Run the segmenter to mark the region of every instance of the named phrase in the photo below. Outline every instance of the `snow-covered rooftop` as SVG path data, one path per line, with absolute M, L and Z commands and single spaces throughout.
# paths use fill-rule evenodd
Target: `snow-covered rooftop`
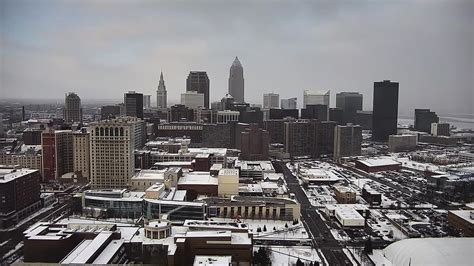
M 368 159 L 362 160 L 357 160 L 361 163 L 369 167 L 385 166 L 390 165 L 400 165 L 400 162 L 398 162 L 392 159 L 388 158 L 372 158 Z
M 209 172 L 190 172 L 184 176 L 179 179 L 178 184 L 179 185 L 191 185 L 189 184 L 198 185 L 218 185 L 218 178 L 211 176 Z

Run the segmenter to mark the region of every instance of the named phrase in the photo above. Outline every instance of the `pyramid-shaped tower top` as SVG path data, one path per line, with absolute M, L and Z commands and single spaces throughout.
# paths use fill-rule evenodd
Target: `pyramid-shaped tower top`
M 242 66 L 237 56 L 236 56 L 234 61 L 233 62 L 232 66 L 237 66 L 242 67 Z

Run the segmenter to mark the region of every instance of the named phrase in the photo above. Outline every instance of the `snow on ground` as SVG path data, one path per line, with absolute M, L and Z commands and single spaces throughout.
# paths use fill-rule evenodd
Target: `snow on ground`
M 343 230 L 334 229 L 330 229 L 330 231 L 334 238 L 339 241 L 348 241 L 352 239 L 346 234 L 345 234 Z
M 373 263 L 375 263 L 376 266 L 391 266 L 392 264 L 388 259 L 383 256 L 383 250 L 373 250 L 373 254 L 369 255 L 369 256 Z
M 402 167 L 405 167 L 410 169 L 414 169 L 419 171 L 423 171 L 427 170 L 432 171 L 437 171 L 440 169 L 439 166 L 433 164 L 427 163 L 417 162 L 405 157 L 403 158 L 398 157 L 394 156 L 394 159 L 402 164 Z
M 359 178 L 357 179 L 352 179 L 351 182 L 352 180 L 354 184 L 361 189 L 363 188 L 366 183 L 373 182 L 371 179 L 365 178 Z
M 351 260 L 352 265 L 358 265 L 358 262 L 355 260 L 354 259 L 351 254 L 351 253 L 348 249 L 344 248 L 343 251 L 345 254 L 348 259 L 349 257 L 350 262 Z
M 371 210 L 371 215 L 376 222 L 374 224 L 372 221 L 368 221 L 369 226 L 376 232 L 380 233 L 381 234 L 383 239 L 388 241 L 404 239 L 408 237 L 407 236 L 397 228 L 386 218 L 378 211 L 374 210 Z
M 283 266 L 284 265 L 296 265 L 298 258 L 303 262 L 308 264 L 316 261 L 321 262 L 321 261 L 316 250 L 308 246 L 266 246 L 270 252 L 270 258 L 273 265 Z M 258 252 L 259 247 L 255 246 L 253 250 Z
M 241 222 L 247 224 L 249 229 L 254 233 L 254 238 L 261 238 L 284 239 L 308 239 L 309 236 L 301 222 L 295 225 L 294 226 L 292 221 L 267 220 L 241 219 Z M 226 218 L 213 218 L 213 220 L 218 221 L 234 221 L 234 219 Z M 261 232 L 257 232 L 257 228 L 261 228 Z M 264 225 L 267 230 L 263 231 Z M 285 224 L 289 226 L 286 228 Z

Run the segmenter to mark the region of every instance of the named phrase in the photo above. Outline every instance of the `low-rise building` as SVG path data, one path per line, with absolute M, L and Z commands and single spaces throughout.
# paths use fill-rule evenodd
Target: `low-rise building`
M 342 207 L 336 207 L 335 212 L 335 217 L 338 221 L 343 227 L 363 227 L 365 224 L 365 220 L 356 210 L 352 208 Z
M 389 158 L 370 158 L 372 159 L 357 160 L 355 164 L 356 168 L 357 168 L 369 173 L 384 171 L 396 171 L 400 170 L 401 165 L 402 164 Z
M 448 212 L 448 224 L 461 232 L 463 236 L 468 237 L 474 237 L 474 211 L 472 210 L 452 210 Z
M 214 196 L 218 196 L 218 178 L 211 176 L 209 172 L 191 172 L 186 174 L 178 180 L 177 189 L 182 190 L 186 190 L 187 192 L 188 200 L 192 200 L 196 199 L 198 195 Z
M 336 201 L 341 204 L 355 204 L 356 202 L 356 192 L 350 188 L 346 187 L 339 186 L 335 186 L 334 189 Z
M 363 187 L 362 192 L 362 198 L 366 201 L 371 205 L 377 205 L 381 204 L 382 200 L 381 197 L 382 199 L 381 193 L 377 191 L 370 187 L 370 186 L 367 185 Z
M 239 171 L 236 169 L 221 169 L 220 171 L 219 169 L 218 180 L 218 196 L 223 197 L 228 197 L 236 195 L 240 194 L 239 193 Z
M 235 169 L 239 169 L 239 173 L 241 181 L 250 180 L 259 180 L 263 179 L 263 175 L 266 173 L 275 173 L 275 169 L 270 161 L 247 161 L 237 160 L 234 165 Z

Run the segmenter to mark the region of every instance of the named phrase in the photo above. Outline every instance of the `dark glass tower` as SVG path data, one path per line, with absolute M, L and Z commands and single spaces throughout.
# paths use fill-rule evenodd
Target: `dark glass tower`
M 207 73 L 203 71 L 191 71 L 188 76 L 187 79 L 186 87 L 186 91 L 196 91 L 196 92 L 204 94 L 204 107 L 209 110 L 209 92 L 210 82 Z
M 373 107 L 372 140 L 384 142 L 388 141 L 389 135 L 396 134 L 397 132 L 398 104 L 399 92 L 399 83 L 388 80 L 385 80 L 380 82 L 374 82 Z
M 336 106 L 337 108 L 341 108 L 343 111 L 343 124 L 350 123 L 354 123 L 355 121 L 356 112 L 362 110 L 363 100 L 363 95 L 357 92 L 342 92 L 336 94 Z
M 143 94 L 141 93 L 137 93 L 134 91 L 128 91 L 130 92 L 124 94 L 124 98 L 125 112 L 126 116 L 137 117 L 143 119 L 144 115 L 143 114 Z

